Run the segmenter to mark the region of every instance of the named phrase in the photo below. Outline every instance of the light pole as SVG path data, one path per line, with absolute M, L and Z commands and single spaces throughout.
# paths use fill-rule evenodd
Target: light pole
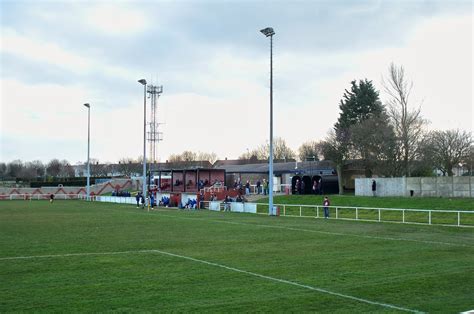
M 269 167 L 269 215 L 273 215 L 273 57 L 272 50 L 273 46 L 272 42 L 273 36 L 275 33 L 272 27 L 268 27 L 260 31 L 267 37 L 270 37 L 270 144 Z
M 90 200 L 90 105 L 89 103 L 85 103 L 84 106 L 88 108 L 88 140 L 87 159 L 87 186 L 86 188 L 87 200 Z
M 146 87 L 147 83 L 145 79 L 141 79 L 137 81 L 144 86 L 144 116 L 143 143 L 143 167 L 142 190 L 143 196 L 145 199 L 147 193 L 146 188 Z

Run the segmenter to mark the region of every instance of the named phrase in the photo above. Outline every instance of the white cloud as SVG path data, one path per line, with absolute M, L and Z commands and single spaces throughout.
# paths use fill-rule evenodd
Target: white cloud
M 40 84 L 31 86 L 14 80 L 2 80 L 0 116 L 1 116 L 1 133 L 10 138 L 17 138 L 19 141 L 8 141 L 9 147 L 2 147 L 2 153 L 23 151 L 21 147 L 15 147 L 15 145 L 30 145 L 32 155 L 38 146 L 50 146 L 41 159 L 49 160 L 58 156 L 62 156 L 72 162 L 82 158 L 77 153 L 77 145 L 84 146 L 87 141 L 87 109 L 82 105 L 86 102 L 91 102 L 91 157 L 106 161 L 116 161 L 123 156 L 138 157 L 141 153 L 141 140 L 137 141 L 142 135 L 143 108 L 139 98 L 126 106 L 109 110 L 100 104 L 104 102 L 99 99 L 95 93 L 77 86 L 69 87 L 53 84 Z M 67 150 L 66 148 L 53 146 L 52 143 L 69 143 L 76 145 L 75 149 Z M 0 160 L 11 160 L 23 157 L 16 155 L 7 156 L 2 155 Z
M 1 38 L 0 52 L 9 54 L 48 66 L 48 65 L 62 68 L 64 70 L 79 74 L 102 73 L 114 78 L 121 78 L 129 80 L 130 78 L 138 77 L 139 73 L 131 69 L 108 64 L 106 60 L 78 54 L 77 52 L 71 52 L 57 44 L 27 36 L 10 29 L 1 29 L 2 39 Z
M 68 52 L 58 45 L 54 43 L 50 43 L 43 40 L 29 38 L 29 37 L 22 35 L 11 29 L 1 29 L 2 36 L 0 49 L 2 53 L 7 53 L 40 63 L 46 63 L 62 67 L 63 69 L 79 73 L 84 73 L 91 70 L 91 63 L 85 58 L 73 53 Z
M 91 98 L 91 94 L 79 87 L 68 87 L 52 84 L 44 84 L 32 86 L 11 80 L 1 80 L 2 89 L 1 98 L 2 132 L 12 137 L 31 137 L 40 138 L 63 139 L 65 138 L 74 139 L 81 137 L 76 131 L 79 129 L 81 124 L 77 122 L 77 115 L 85 111 L 81 105 Z
M 149 26 L 149 21 L 146 15 L 140 10 L 129 5 L 124 5 L 124 3 L 120 6 L 113 2 L 109 3 L 103 3 L 89 7 L 84 10 L 84 18 L 86 23 L 93 28 L 106 34 L 114 36 L 120 36 L 129 35 L 145 31 Z M 137 6 L 138 4 L 133 5 Z

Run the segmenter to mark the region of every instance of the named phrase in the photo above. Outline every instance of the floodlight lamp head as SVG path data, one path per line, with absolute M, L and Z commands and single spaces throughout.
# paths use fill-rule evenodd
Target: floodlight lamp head
M 85 103 L 84 106 L 88 108 L 90 108 L 90 104 L 89 103 Z
M 145 79 L 141 79 L 137 81 L 143 85 L 146 85 L 147 83 Z
M 266 37 L 273 36 L 275 33 L 273 29 L 274 28 L 268 27 L 259 31 L 264 34 Z

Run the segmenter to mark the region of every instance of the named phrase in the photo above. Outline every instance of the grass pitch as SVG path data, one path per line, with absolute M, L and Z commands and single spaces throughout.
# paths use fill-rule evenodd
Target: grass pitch
M 474 309 L 474 230 L 470 228 L 408 225 L 281 217 L 201 211 L 160 210 L 149 212 L 126 205 L 77 201 L 57 201 L 52 204 L 46 201 L 2 201 L 0 207 L 0 312 L 38 311 L 49 312 L 157 311 L 200 312 L 276 312 L 395 312 L 412 311 L 452 313 Z

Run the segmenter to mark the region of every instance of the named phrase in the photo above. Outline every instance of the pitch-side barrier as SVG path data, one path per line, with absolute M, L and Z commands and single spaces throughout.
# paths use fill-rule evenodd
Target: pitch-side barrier
M 376 222 L 388 222 L 414 224 L 437 225 L 467 227 L 474 227 L 474 211 L 460 210 L 441 210 L 419 209 L 380 208 L 366 207 L 333 206 L 328 206 L 329 212 L 329 219 L 337 219 Z M 274 204 L 280 216 L 295 217 L 320 218 L 324 218 L 324 206 L 319 205 Z M 264 203 L 257 203 L 259 213 L 268 213 L 268 204 Z

